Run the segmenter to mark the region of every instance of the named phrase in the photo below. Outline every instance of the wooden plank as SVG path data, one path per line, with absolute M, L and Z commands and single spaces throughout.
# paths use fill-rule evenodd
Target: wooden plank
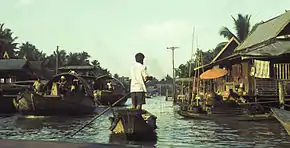
M 272 111 L 275 118 L 283 125 L 286 130 L 289 136 L 290 134 L 290 111 L 288 111 L 280 109 L 275 108 L 271 108 L 271 112 Z

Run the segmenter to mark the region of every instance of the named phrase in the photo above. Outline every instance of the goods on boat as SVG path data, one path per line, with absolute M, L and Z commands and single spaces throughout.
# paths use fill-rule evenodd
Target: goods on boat
M 272 113 L 262 110 L 261 107 L 257 106 L 239 106 L 236 102 L 232 101 L 224 101 L 220 100 L 218 101 L 216 100 L 214 101 L 210 99 L 206 99 L 204 100 L 200 100 L 198 101 L 198 105 L 194 104 L 193 105 L 189 104 L 184 104 L 180 105 L 180 110 L 179 108 L 178 113 L 182 116 L 189 118 L 200 119 L 207 119 L 211 120 L 220 119 L 231 119 L 241 121 L 249 121 L 266 120 L 273 119 Z
M 43 87 L 39 89 L 39 91 L 30 90 L 28 89 L 22 93 L 18 98 L 14 99 L 13 103 L 18 111 L 23 114 L 34 115 L 77 115 L 88 114 L 93 112 L 95 108 L 95 104 L 93 99 L 93 95 L 87 83 L 87 81 L 77 75 L 72 74 L 68 73 L 64 73 L 55 76 L 52 80 L 43 85 Z
M 119 109 L 114 112 L 114 116 L 110 117 L 111 123 L 112 124 L 110 128 L 110 129 L 114 135 L 121 136 L 125 137 L 126 139 L 133 140 L 154 140 L 156 139 L 156 135 L 155 131 L 156 127 L 157 129 L 156 122 L 157 117 L 145 110 L 139 111 L 135 109 Z

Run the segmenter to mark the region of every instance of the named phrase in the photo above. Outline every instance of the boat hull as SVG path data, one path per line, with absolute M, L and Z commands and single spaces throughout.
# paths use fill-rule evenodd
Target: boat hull
M 17 111 L 13 103 L 13 99 L 17 98 L 19 92 L 25 91 L 24 90 L 24 88 L 12 86 L 6 85 L 7 86 L 2 86 L 2 92 L 0 92 L 0 113 L 7 114 L 16 113 Z
M 129 140 L 156 140 L 157 135 L 156 134 L 155 129 L 157 128 L 156 123 L 156 119 L 158 118 L 145 110 L 142 111 L 142 116 L 137 110 L 129 109 L 119 109 L 115 111 L 114 115 L 115 116 L 110 118 L 112 124 L 110 128 L 111 131 L 114 136 L 124 137 Z
M 68 94 L 64 95 L 64 97 L 57 96 L 53 96 L 41 95 L 36 93 L 32 91 L 26 91 L 18 98 L 13 100 L 14 105 L 18 111 L 19 112 L 25 115 L 42 115 L 46 116 L 57 115 L 78 115 L 89 114 L 94 112 L 95 108 L 94 102 L 91 97 L 87 97 L 79 94 L 72 95 L 74 94 Z
M 7 114 L 18 112 L 17 111 L 15 107 L 13 104 L 13 99 L 17 98 L 15 97 L 17 96 L 0 96 L 0 103 L 1 101 L 0 106 L 0 113 Z
M 269 113 L 264 113 L 266 112 L 260 113 L 248 114 L 243 112 L 242 108 L 239 107 L 231 104 L 226 104 L 219 104 L 212 109 L 212 113 L 210 114 L 209 114 L 201 109 L 200 107 L 196 106 L 191 106 L 190 108 L 192 109 L 188 110 L 189 107 L 188 106 L 181 106 L 179 110 L 177 111 L 179 115 L 183 116 L 183 117 L 196 119 L 211 120 L 215 120 L 226 119 L 242 121 L 250 121 L 269 120 L 274 119 L 271 112 Z
M 96 103 L 98 103 L 98 102 L 102 104 L 100 105 L 111 105 L 113 104 L 121 98 L 125 96 L 127 94 L 123 93 L 118 93 L 112 92 L 102 91 L 100 97 L 97 98 Z M 128 97 L 127 97 L 123 99 L 114 106 L 124 106 L 128 99 Z

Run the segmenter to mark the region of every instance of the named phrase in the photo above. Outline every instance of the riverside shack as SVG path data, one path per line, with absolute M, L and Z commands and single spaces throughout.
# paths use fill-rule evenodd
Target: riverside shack
M 256 101 L 267 100 L 278 100 L 278 80 L 282 80 L 286 82 L 284 83 L 285 93 L 285 99 L 290 97 L 289 83 L 290 79 L 290 23 L 290 10 L 280 15 L 269 20 L 259 23 L 256 29 L 240 44 L 234 39 L 229 41 L 229 42 L 211 63 L 197 68 L 194 70 L 217 68 L 224 68 L 228 70 L 228 74 L 224 77 L 216 80 L 215 87 L 215 91 L 227 91 L 231 89 L 235 90 L 235 87 L 243 86 L 244 87 L 248 97 Z M 229 44 L 235 43 L 237 47 L 229 47 Z M 222 56 L 225 52 L 228 52 L 226 56 Z

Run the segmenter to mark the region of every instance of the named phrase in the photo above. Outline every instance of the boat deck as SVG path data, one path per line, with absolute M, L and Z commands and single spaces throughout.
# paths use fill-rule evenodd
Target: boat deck
M 77 143 L 61 142 L 41 141 L 23 140 L 5 140 L 1 139 L 0 142 L 1 148 L 135 148 L 140 146 L 135 146 L 111 144 L 107 144 L 91 143 Z

